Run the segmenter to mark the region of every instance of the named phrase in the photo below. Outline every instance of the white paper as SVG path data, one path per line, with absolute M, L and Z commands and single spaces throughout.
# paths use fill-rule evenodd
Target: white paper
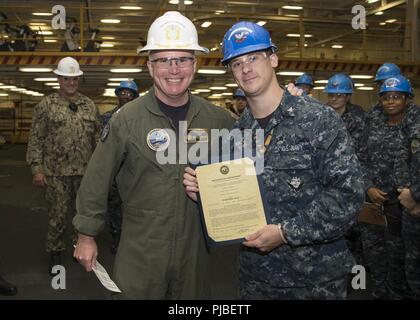
M 111 279 L 104 267 L 96 260 L 96 266 L 93 270 L 95 274 L 104 287 L 109 290 L 113 292 L 116 292 L 121 293 L 121 291 L 117 286 Z

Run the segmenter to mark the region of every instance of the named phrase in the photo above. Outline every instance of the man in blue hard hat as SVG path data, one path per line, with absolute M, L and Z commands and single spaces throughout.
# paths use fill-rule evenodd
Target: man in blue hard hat
M 122 201 L 118 191 L 117 185 L 114 180 L 110 192 L 108 196 L 108 216 L 109 220 L 108 222 L 112 239 L 111 252 L 115 254 L 117 250 L 120 238 L 121 233 L 122 217 Z M 118 105 L 113 109 L 107 112 L 102 115 L 103 127 L 105 128 L 107 123 L 108 123 L 114 113 L 118 112 L 125 104 L 133 100 L 139 96 L 137 84 L 133 81 L 121 81 L 119 86 L 115 89 L 115 93 L 118 98 Z
M 303 74 L 297 78 L 295 82 L 296 87 L 297 87 L 300 89 L 302 89 L 304 95 L 311 95 L 312 90 L 314 86 L 312 78 L 307 74 Z
M 278 64 L 277 48 L 272 42 L 268 31 L 254 22 L 241 21 L 227 31 L 223 41 L 223 63 L 232 74 L 237 84 L 246 94 L 248 106 L 233 128 L 245 132 L 249 130 L 264 130 L 264 148 L 256 148 L 264 157 L 265 166 L 262 175 L 270 219 L 264 227 L 247 236 L 242 244 L 239 261 L 239 275 L 240 295 L 241 299 L 344 299 L 346 295 L 347 279 L 354 262 L 344 240 L 344 235 L 351 226 L 362 205 L 364 198 L 361 169 L 343 122 L 334 111 L 315 99 L 305 96 L 294 96 L 280 86 L 275 71 Z M 193 199 L 198 189 L 194 178 L 195 172 L 187 169 L 183 179 L 187 193 Z
M 241 116 L 247 105 L 247 102 L 245 94 L 242 89 L 237 89 L 234 94 L 233 96 L 234 100 L 234 107 L 235 113 L 239 119 L 240 115 Z

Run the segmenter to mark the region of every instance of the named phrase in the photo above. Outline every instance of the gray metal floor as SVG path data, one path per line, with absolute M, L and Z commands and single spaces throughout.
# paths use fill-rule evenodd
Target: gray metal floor
M 12 297 L 0 296 L 0 300 L 15 299 L 111 299 L 111 295 L 103 288 L 93 273 L 86 273 L 80 265 L 74 262 L 71 255 L 72 250 L 66 250 L 63 263 L 66 269 L 66 289 L 53 290 L 51 283 L 51 277 L 48 273 L 48 256 L 45 252 L 44 247 L 47 217 L 46 207 L 42 191 L 33 187 L 31 183 L 31 176 L 29 168 L 25 162 L 26 145 L 13 145 L 0 148 L 0 274 L 9 281 L 17 285 L 19 293 Z M 212 250 L 211 271 L 212 299 L 237 299 L 236 259 L 238 246 L 227 246 Z M 98 238 L 99 254 L 98 260 L 105 266 L 107 270 L 111 270 L 113 256 L 109 250 L 111 242 L 110 236 L 106 231 Z M 353 292 L 348 299 L 365 299 L 369 296 L 367 290 Z

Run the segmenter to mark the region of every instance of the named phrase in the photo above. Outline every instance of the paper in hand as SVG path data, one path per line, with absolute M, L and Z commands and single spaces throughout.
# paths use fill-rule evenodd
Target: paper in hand
M 121 291 L 117 286 L 111 279 L 104 267 L 96 260 L 96 266 L 93 270 L 95 274 L 103 286 L 107 289 L 113 292 L 116 292 L 121 293 Z

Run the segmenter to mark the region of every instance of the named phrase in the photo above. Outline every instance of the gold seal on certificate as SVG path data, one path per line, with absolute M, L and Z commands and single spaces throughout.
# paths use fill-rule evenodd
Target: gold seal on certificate
M 251 234 L 267 225 L 267 221 L 260 189 L 253 161 L 248 158 L 242 158 L 234 160 L 200 166 L 196 167 L 196 174 L 199 187 L 199 195 L 202 214 L 208 237 L 216 243 L 243 239 L 247 235 Z

